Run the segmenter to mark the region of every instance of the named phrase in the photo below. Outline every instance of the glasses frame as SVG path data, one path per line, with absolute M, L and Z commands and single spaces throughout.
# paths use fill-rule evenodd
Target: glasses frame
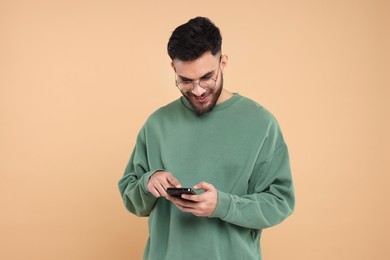
M 199 79 L 198 82 L 195 82 L 193 79 L 191 82 L 192 86 L 190 90 L 183 90 L 180 86 L 181 83 L 185 80 L 178 82 L 177 77 L 178 76 L 176 72 L 175 73 L 175 84 L 176 86 L 179 90 L 187 93 L 188 92 L 192 92 L 195 87 L 196 84 L 200 86 L 200 87 L 204 89 L 208 88 L 212 89 L 215 87 L 219 77 L 219 73 L 221 65 L 222 55 L 221 55 L 219 59 L 217 74 L 216 78 L 214 80 L 211 76 L 210 79 L 214 81 L 214 85 L 211 87 L 203 87 L 201 84 L 202 79 Z

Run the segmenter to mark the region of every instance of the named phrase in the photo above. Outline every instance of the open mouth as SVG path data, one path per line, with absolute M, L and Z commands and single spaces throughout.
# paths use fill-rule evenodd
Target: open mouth
M 209 97 L 209 95 L 203 95 L 205 96 L 201 95 L 203 96 L 194 96 L 195 100 L 200 103 L 206 103 L 208 101 Z

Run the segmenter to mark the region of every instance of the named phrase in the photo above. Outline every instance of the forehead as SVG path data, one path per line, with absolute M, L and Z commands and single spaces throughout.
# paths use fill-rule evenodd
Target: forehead
M 218 65 L 218 60 L 215 56 L 210 53 L 212 52 L 207 52 L 204 54 L 199 58 L 193 61 L 187 61 L 173 60 L 173 65 L 178 75 L 184 77 L 191 79 L 197 79 L 205 75 L 206 74 L 215 70 L 217 65 Z

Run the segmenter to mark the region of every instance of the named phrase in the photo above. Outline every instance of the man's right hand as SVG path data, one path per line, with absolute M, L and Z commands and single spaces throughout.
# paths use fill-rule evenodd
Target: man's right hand
M 148 190 L 157 198 L 163 196 L 161 197 L 166 197 L 167 193 L 166 194 L 166 189 L 169 187 L 175 187 L 180 188 L 181 186 L 180 182 L 174 177 L 172 173 L 163 171 L 159 171 L 155 173 L 150 177 L 150 178 L 147 185 Z

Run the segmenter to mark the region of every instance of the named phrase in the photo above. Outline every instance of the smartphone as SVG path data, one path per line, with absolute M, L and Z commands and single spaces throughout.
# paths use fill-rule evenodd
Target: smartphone
M 168 194 L 174 197 L 181 197 L 182 194 L 185 194 L 196 195 L 195 191 L 191 188 L 167 188 L 167 190 L 166 190 Z

